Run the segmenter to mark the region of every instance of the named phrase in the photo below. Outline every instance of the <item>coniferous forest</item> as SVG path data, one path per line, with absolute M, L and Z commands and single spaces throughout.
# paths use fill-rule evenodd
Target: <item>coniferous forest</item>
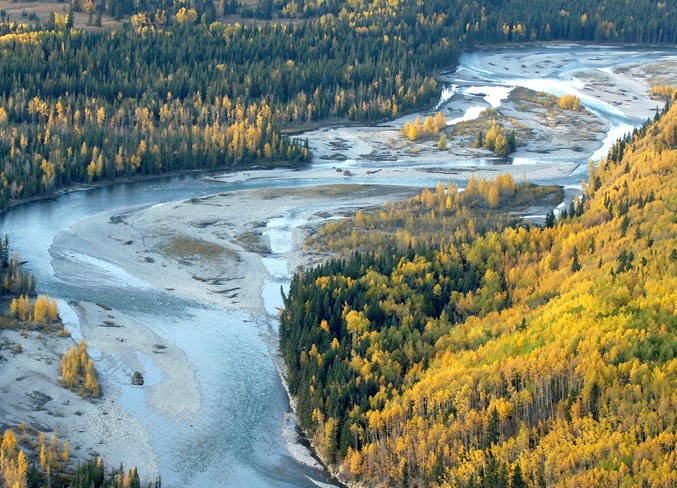
M 56 14 L 41 23 L 0 22 L 0 156 L 3 160 L 0 190 L 0 207 L 29 198 L 53 195 L 58 189 L 84 183 L 200 169 L 302 164 L 311 157 L 306 143 L 284 134 L 326 120 L 373 122 L 428 105 L 440 95 L 435 73 L 453 68 L 460 50 L 480 44 L 558 40 L 655 43 L 673 43 L 677 40 L 676 7 L 672 2 L 635 1 L 629 7 L 624 1 L 567 2 L 566 8 L 554 1 L 535 2 L 524 0 L 512 2 L 319 2 L 262 0 L 255 8 L 236 2 L 125 2 L 72 2 L 70 14 Z M 73 30 L 73 10 L 110 15 L 126 21 L 112 31 Z M 227 15 L 234 13 L 259 19 L 244 25 L 229 23 Z
M 503 177 L 493 181 L 472 181 L 464 193 L 442 185 L 413 199 L 331 225 L 314 236 L 308 244 L 323 252 L 355 248 L 361 251 L 337 257 L 294 277 L 281 319 L 280 338 L 292 393 L 297 397 L 299 418 L 321 455 L 348 480 L 387 486 L 674 486 L 677 481 L 676 355 L 677 249 L 675 242 L 675 182 L 677 105 L 618 142 L 596 169 L 592 164 L 584 196 L 543 227 L 531 227 L 490 216 L 492 198 L 508 204 L 514 195 L 528 190 Z
M 535 202 L 553 206 L 562 199 L 562 189 L 517 182 L 507 175 L 490 180 L 471 178 L 462 193 L 450 182 L 400 203 L 358 212 L 354 217 L 325 225 L 307 239 L 308 250 L 331 257 L 322 265 L 295 275 L 280 315 L 280 345 L 301 426 L 324 462 L 343 480 L 369 486 L 543 487 L 588 485 L 670 487 L 677 486 L 677 326 L 676 167 L 677 108 L 668 108 L 614 145 L 606 159 L 590 168 L 583 196 L 539 227 L 523 223 L 515 214 Z M 556 41 L 673 46 L 677 41 L 677 2 L 648 0 L 511 0 L 447 1 L 231 0 L 73 0 L 45 19 L 11 19 L 0 9 L 0 210 L 76 187 L 198 170 L 304 166 L 312 159 L 309 142 L 297 134 L 324 124 L 373 124 L 434 105 L 441 94 L 440 73 L 454 69 L 461 52 L 482 46 Z M 5 486 L 141 487 L 136 468 L 107 471 L 97 456 L 74 465 L 68 444 L 24 424 L 12 429 L 4 425 L 0 441 L 0 479 Z M 36 296 L 36 284 L 6 240 L 0 242 L 0 278 L 8 312 L 0 319 L 1 328 L 67 335 L 52 299 Z M 59 384 L 87 399 L 103 395 L 84 340 L 61 359 Z M 495 153 L 506 154 L 516 147 L 514 133 L 506 137 Z M 74 13 L 90 14 L 87 29 L 74 28 Z M 102 28 L 101 16 L 116 20 L 113 28 Z M 658 90 L 675 100 L 674 88 L 669 85 Z M 412 140 L 419 136 L 414 125 L 404 132 Z M 447 125 L 441 114 L 432 133 Z

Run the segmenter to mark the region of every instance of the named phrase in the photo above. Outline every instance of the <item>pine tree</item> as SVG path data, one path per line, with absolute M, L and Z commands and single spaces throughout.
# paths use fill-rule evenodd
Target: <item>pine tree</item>
M 518 462 L 513 470 L 510 480 L 510 488 L 526 488 L 527 485 L 523 477 L 521 468 Z
M 571 271 L 574 273 L 580 270 L 581 268 L 578 258 L 578 253 L 577 248 L 574 247 L 573 252 L 571 268 Z
M 494 407 L 491 411 L 487 426 L 486 436 L 485 443 L 485 447 L 488 448 L 493 444 L 499 443 L 500 437 L 500 418 L 497 409 Z

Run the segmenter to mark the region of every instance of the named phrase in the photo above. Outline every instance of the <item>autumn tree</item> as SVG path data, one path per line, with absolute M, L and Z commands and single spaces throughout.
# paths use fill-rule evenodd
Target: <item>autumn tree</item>
M 64 387 L 76 392 L 83 397 L 92 397 L 96 398 L 100 396 L 100 388 L 97 375 L 94 366 L 94 361 L 88 356 L 86 343 L 83 339 L 76 347 L 72 347 L 62 358 L 61 363 L 61 374 L 60 381 Z

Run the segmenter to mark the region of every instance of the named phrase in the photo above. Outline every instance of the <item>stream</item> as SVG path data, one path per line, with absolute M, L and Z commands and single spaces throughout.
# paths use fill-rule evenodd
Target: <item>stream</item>
M 25 267 L 38 276 L 38 291 L 61 299 L 62 303 L 76 301 L 103 303 L 130 316 L 170 343 L 182 348 L 193 366 L 204 401 L 197 421 L 191 425 L 173 422 L 151 409 L 142 391 L 127 386 L 127 373 L 104 361 L 98 365 L 103 384 L 116 384 L 121 392 L 120 401 L 128 412 L 139 419 L 151 435 L 151 441 L 159 462 L 164 487 L 246 486 L 251 487 L 336 486 L 327 472 L 302 462 L 309 452 L 298 443 L 289 401 L 272 358 L 276 353 L 276 309 L 281 305 L 280 286 L 287 286 L 290 278 L 285 254 L 291 250 L 291 232 L 303 222 L 297 209 L 286 209 L 283 215 L 267 222 L 264 232 L 271 244 L 271 254 L 262 260 L 268 274 L 262 290 L 266 315 L 254 316 L 225 310 L 211 304 L 187 300 L 135 278 L 113 264 L 83 257 L 78 268 L 61 261 L 64 257 L 49 252 L 57 235 L 79 222 L 103 212 L 130 212 L 154 205 L 224 192 L 243 192 L 263 188 L 283 188 L 337 183 L 322 177 L 328 167 L 361 167 L 362 162 L 313 162 L 307 169 L 276 178 L 261 177 L 260 171 L 229 183 L 193 175 L 158 179 L 65 194 L 54 199 L 23 205 L 0 216 L 1 233 L 9 234 L 14 250 L 29 261 Z M 655 111 L 656 101 L 641 110 L 613 105 L 586 92 L 573 73 L 590 67 L 602 72 L 629 63 L 654 63 L 668 56 L 677 59 L 677 51 L 562 46 L 558 48 L 535 47 L 480 51 L 462 55 L 458 72 L 442 77 L 446 86 L 438 107 L 453 107 L 455 95 L 469 94 L 482 97 L 489 105 L 498 108 L 512 87 L 520 85 L 557 94 L 576 93 L 588 109 L 608 122 L 609 131 L 603 145 L 593 154 L 581 155 L 578 168 L 570 176 L 549 182 L 566 186 L 578 185 L 585 174 L 587 160 L 605 155 L 612 141 L 641 123 Z M 503 59 L 544 52 L 557 61 L 537 75 L 521 76 L 517 71 L 505 69 L 500 73 L 483 68 L 482 57 L 499 54 Z M 433 187 L 439 177 L 404 171 L 402 178 L 351 178 L 351 183 Z M 486 104 L 468 107 L 451 123 L 476 117 Z M 162 380 L 147 360 L 146 379 L 150 384 Z M 77 332 L 77 316 L 63 307 L 64 318 Z M 593 54 L 581 59 L 574 55 L 579 48 Z M 412 168 L 412 164 L 393 161 L 388 166 Z M 514 160 L 508 164 L 520 164 L 526 161 Z M 448 168 L 461 163 L 449 161 Z M 131 458 L 125 465 L 134 465 Z

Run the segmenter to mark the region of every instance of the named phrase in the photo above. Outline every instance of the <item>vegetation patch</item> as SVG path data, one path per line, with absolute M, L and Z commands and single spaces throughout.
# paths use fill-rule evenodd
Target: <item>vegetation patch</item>
M 342 184 L 321 185 L 309 187 L 278 189 L 259 190 L 257 193 L 261 198 L 266 199 L 278 198 L 284 196 L 311 197 L 320 197 L 335 198 L 367 195 L 376 196 L 386 196 L 401 193 L 413 194 L 417 191 L 410 187 L 400 186 L 389 186 L 365 184 Z M 382 170 L 378 169 L 376 170 L 368 170 L 366 174 L 377 174 Z
M 413 123 L 407 121 L 401 131 L 402 136 L 413 142 L 419 139 L 435 137 L 439 132 L 447 127 L 447 121 L 445 117 L 441 112 L 437 112 L 434 116 L 427 116 L 423 122 L 421 121 L 421 117 L 417 116 Z
M 284 196 L 313 197 L 323 196 L 332 197 L 339 197 L 372 190 L 378 188 L 378 186 L 354 184 L 338 184 L 334 185 L 319 185 L 310 187 L 270 189 L 260 190 L 257 192 L 262 198 L 267 200 L 277 198 Z
M 177 260 L 197 260 L 211 262 L 227 258 L 239 260 L 239 255 L 234 251 L 217 244 L 207 241 L 183 235 L 171 237 L 168 242 L 161 246 L 161 252 L 170 258 Z
M 68 332 L 64 328 L 63 324 L 58 315 L 57 310 L 57 301 L 46 295 L 39 296 L 34 300 L 30 299 L 28 295 L 24 294 L 12 299 L 9 306 L 9 310 L 5 318 L 6 320 L 0 323 L 0 327 L 11 328 L 21 328 L 25 330 L 36 330 L 48 333 L 55 332 L 59 335 L 67 336 Z
M 558 100 L 558 104 L 559 108 L 576 112 L 583 110 L 583 109 L 580 103 L 580 99 L 576 95 L 570 94 L 563 94 Z
M 319 253 L 336 253 L 347 256 L 358 250 L 392 247 L 402 249 L 420 244 L 435 245 L 466 239 L 471 235 L 498 229 L 518 222 L 520 218 L 510 213 L 516 213 L 532 205 L 556 205 L 562 200 L 562 189 L 557 186 L 539 186 L 524 182 L 517 183 L 510 175 L 499 175 L 496 179 L 487 180 L 471 177 L 464 192 L 459 192 L 457 187 L 451 183 L 446 187 L 440 183 L 434 191 L 425 189 L 421 194 L 402 202 L 372 209 L 358 211 L 354 218 L 327 223 L 305 241 L 305 247 Z
M 107 473 L 101 458 L 97 457 L 76 464 L 71 457 L 71 448 L 68 440 L 59 440 L 54 432 L 47 439 L 47 434 L 30 425 L 22 422 L 17 428 L 7 428 L 0 432 L 0 480 L 3 486 L 15 488 L 60 487 L 141 488 L 141 483 L 136 468 L 127 471 L 121 466 L 117 469 Z M 145 485 L 149 488 L 161 488 L 161 481 L 158 479 Z
M 521 86 L 517 86 L 508 94 L 508 99 L 516 104 L 520 112 L 525 112 L 530 111 L 531 106 L 538 105 L 547 109 L 551 109 L 557 106 L 558 98 L 554 95 L 545 92 L 532 90 Z
M 65 25 L 67 16 L 71 14 L 72 20 L 68 21 L 74 28 L 92 30 L 113 29 L 122 25 L 121 19 L 116 20 L 111 16 L 94 11 L 88 12 L 81 9 L 77 11 L 71 11 L 69 3 L 48 0 L 38 1 L 27 1 L 1 0 L 0 5 L 0 10 L 5 12 L 4 20 L 25 23 L 33 26 L 42 25 Z
M 651 94 L 652 98 L 667 101 L 672 101 L 677 100 L 677 86 L 667 84 L 665 85 L 657 85 L 652 87 Z
M 455 125 L 452 132 L 453 137 L 461 140 L 466 145 L 476 148 L 480 148 L 488 150 L 499 156 L 505 156 L 515 151 L 520 140 L 526 140 L 531 133 L 525 124 L 520 124 L 517 119 L 505 117 L 497 109 L 490 108 L 485 110 L 474 120 L 461 122 Z
M 84 398 L 92 397 L 97 398 L 101 395 L 101 391 L 97 374 L 94 368 L 94 362 L 89 356 L 86 343 L 83 338 L 76 347 L 72 347 L 62 358 L 61 363 L 61 373 L 60 382 L 67 388 L 75 392 L 80 396 Z
M 237 235 L 236 240 L 245 250 L 262 255 L 266 255 L 270 253 L 270 247 L 267 241 L 262 238 L 261 232 L 251 231 Z

